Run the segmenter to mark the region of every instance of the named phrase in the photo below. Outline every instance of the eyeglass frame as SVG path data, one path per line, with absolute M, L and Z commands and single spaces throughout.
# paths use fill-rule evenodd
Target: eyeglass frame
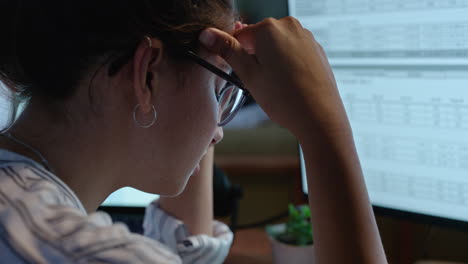
M 187 57 L 199 65 L 213 73 L 242 90 L 243 94 L 243 99 L 239 104 L 238 108 L 233 111 L 227 119 L 219 123 L 218 122 L 218 126 L 223 127 L 232 120 L 245 103 L 247 99 L 250 95 L 250 93 L 245 87 L 241 80 L 233 76 L 228 74 L 219 68 L 202 58 L 194 52 L 188 48 L 182 48 L 179 52 L 183 55 Z M 111 76 L 117 73 L 121 65 L 123 65 L 126 60 L 130 58 L 132 53 L 129 53 L 118 58 L 109 66 L 108 73 Z
M 192 60 L 199 65 L 213 73 L 242 90 L 243 96 L 242 100 L 237 108 L 230 115 L 227 119 L 218 123 L 218 127 L 222 127 L 229 123 L 236 115 L 245 103 L 247 99 L 250 95 L 250 93 L 245 87 L 242 81 L 234 76 L 230 75 L 214 65 L 202 58 L 194 52 L 189 49 L 184 49 L 183 54 Z

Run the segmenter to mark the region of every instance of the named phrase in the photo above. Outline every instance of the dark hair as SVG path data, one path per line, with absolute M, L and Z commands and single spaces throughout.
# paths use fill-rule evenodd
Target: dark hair
M 0 79 L 17 95 L 24 99 L 34 96 L 39 96 L 54 100 L 66 99 L 74 93 L 75 87 L 89 68 L 104 59 L 109 75 L 115 74 L 132 57 L 137 46 L 147 35 L 160 39 L 165 45 L 169 55 L 178 58 L 177 50 L 185 46 L 198 50 L 198 33 L 206 27 L 216 27 L 224 30 L 237 19 L 231 0 L 0 0 Z

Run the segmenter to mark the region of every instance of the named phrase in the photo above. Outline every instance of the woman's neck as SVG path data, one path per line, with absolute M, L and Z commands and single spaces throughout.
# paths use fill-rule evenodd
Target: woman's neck
M 52 116 L 46 108 L 41 107 L 41 103 L 30 103 L 25 110 L 9 131 L 14 137 L 30 146 L 43 155 L 49 165 L 58 177 L 68 185 L 76 194 L 88 212 L 94 212 L 110 193 L 119 188 L 119 170 L 116 164 L 118 164 L 112 155 L 112 144 L 108 144 L 109 140 L 97 127 L 89 124 L 70 124 L 63 119 L 60 120 L 57 116 Z M 43 163 L 38 155 L 23 145 L 2 136 L 0 143 L 2 147 L 32 159 L 39 163 Z

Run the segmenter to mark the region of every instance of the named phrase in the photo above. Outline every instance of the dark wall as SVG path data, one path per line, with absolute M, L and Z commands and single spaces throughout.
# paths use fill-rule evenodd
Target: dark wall
M 247 23 L 255 23 L 269 17 L 280 18 L 284 17 L 288 15 L 288 9 L 287 0 L 236 0 L 238 9 L 243 17 L 245 18 Z

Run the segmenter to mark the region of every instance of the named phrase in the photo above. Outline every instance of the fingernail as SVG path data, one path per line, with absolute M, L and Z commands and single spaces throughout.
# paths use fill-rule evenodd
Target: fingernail
M 200 42 L 206 46 L 210 47 L 214 44 L 216 36 L 215 35 L 211 30 L 207 29 L 206 29 L 200 34 L 199 38 Z

